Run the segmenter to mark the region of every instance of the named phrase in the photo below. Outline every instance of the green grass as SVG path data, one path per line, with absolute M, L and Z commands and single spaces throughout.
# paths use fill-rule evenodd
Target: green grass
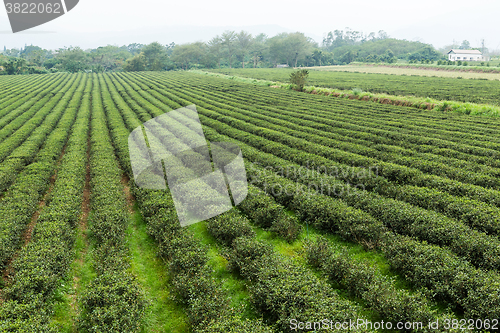
M 199 223 L 193 224 L 188 227 L 194 234 L 195 236 L 201 243 L 209 248 L 208 253 L 209 260 L 208 264 L 214 271 L 214 276 L 222 282 L 224 289 L 228 292 L 231 299 L 231 306 L 237 310 L 241 310 L 242 318 L 254 319 L 259 317 L 252 306 L 249 302 L 249 295 L 246 286 L 246 282 L 236 274 L 229 271 L 227 267 L 228 263 L 223 253 L 229 249 L 227 249 L 219 245 L 215 239 L 208 232 L 205 221 Z
M 66 278 L 55 292 L 55 302 L 53 319 L 51 324 L 58 328 L 58 332 L 77 332 L 76 325 L 76 318 L 78 317 L 77 308 L 80 307 L 76 303 L 79 297 L 90 283 L 96 276 L 96 274 L 92 266 L 92 255 L 88 248 L 87 239 L 88 230 L 83 230 L 79 228 L 77 234 L 74 246 L 74 258 L 69 272 Z
M 175 303 L 172 299 L 169 290 L 171 290 L 171 281 L 168 272 L 168 266 L 156 255 L 157 251 L 157 246 L 153 239 L 148 235 L 146 225 L 136 206 L 135 212 L 132 217 L 132 221 L 127 231 L 127 241 L 130 249 L 131 272 L 136 275 L 140 284 L 144 290 L 148 301 L 150 305 L 146 311 L 142 328 L 142 332 L 166 332 L 170 333 L 185 332 L 189 332 L 189 326 L 187 318 L 181 306 Z
M 294 260 L 300 264 L 307 265 L 305 246 L 307 241 L 315 241 L 320 235 L 327 238 L 331 244 L 347 252 L 355 262 L 364 261 L 383 275 L 393 278 L 395 283 L 396 288 L 406 290 L 411 293 L 415 292 L 411 285 L 401 276 L 391 269 L 389 264 L 383 254 L 378 251 L 368 251 L 358 244 L 343 240 L 340 236 L 323 232 L 309 225 L 303 224 L 304 229 L 297 239 L 292 243 L 288 243 L 282 238 L 278 236 L 274 233 L 255 226 L 251 226 L 257 235 L 257 239 L 267 242 L 272 245 L 277 252 Z M 341 297 L 349 299 L 359 304 L 364 307 L 366 303 L 362 300 L 351 296 L 340 285 L 331 285 Z M 373 321 L 380 320 L 377 314 L 365 308 L 362 312 L 365 316 Z M 440 315 L 447 312 L 447 305 L 443 303 L 438 303 L 433 305 Z M 319 278 L 323 274 L 317 270 L 310 268 L 316 273 Z

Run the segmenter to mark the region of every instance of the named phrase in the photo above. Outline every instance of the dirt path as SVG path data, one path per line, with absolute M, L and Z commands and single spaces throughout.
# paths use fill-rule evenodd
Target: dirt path
M 88 221 L 89 215 L 91 210 L 90 206 L 91 188 L 90 182 L 91 178 L 90 171 L 90 135 L 87 140 L 87 156 L 85 182 L 83 193 L 83 198 L 81 208 L 81 214 L 77 232 L 79 236 L 81 236 L 83 243 L 83 249 L 75 260 L 77 271 L 81 270 L 85 264 L 85 259 L 89 246 L 87 237 Z M 69 302 L 73 318 L 78 318 L 79 313 L 78 302 L 78 297 L 81 277 L 77 275 L 74 275 L 72 285 L 72 293 L 68 294 Z M 73 320 L 73 331 L 77 332 L 76 324 L 76 320 Z
M 126 198 L 128 211 L 132 215 L 135 213 L 133 208 L 134 206 L 135 199 L 131 192 L 130 186 L 129 184 L 130 180 L 128 176 L 124 173 L 122 176 L 122 180 L 121 181 L 124 188 L 124 193 Z
M 55 168 L 54 174 L 50 178 L 49 186 L 46 192 L 43 196 L 38 205 L 38 208 L 32 216 L 30 222 L 24 232 L 22 236 L 22 246 L 10 259 L 7 263 L 5 270 L 1 274 L 3 281 L 5 285 L 9 285 L 12 281 L 15 274 L 13 264 L 18 257 L 20 252 L 22 248 L 26 247 L 31 240 L 35 226 L 43 209 L 46 205 L 46 203 L 54 187 L 55 182 L 57 178 L 58 169 L 65 154 L 67 146 L 65 145 L 61 153 Z M 0 288 L 0 305 L 3 301 L 2 293 Z

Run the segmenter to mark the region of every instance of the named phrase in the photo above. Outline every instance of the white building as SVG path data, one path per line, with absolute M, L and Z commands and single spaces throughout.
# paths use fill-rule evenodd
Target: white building
M 487 60 L 484 58 L 480 50 L 469 50 L 455 49 L 451 49 L 448 53 L 448 59 L 451 61 L 483 61 Z

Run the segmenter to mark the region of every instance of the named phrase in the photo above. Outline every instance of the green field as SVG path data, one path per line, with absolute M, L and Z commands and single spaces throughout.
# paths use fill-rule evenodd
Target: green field
M 441 331 L 471 331 L 471 323 L 481 330 L 494 332 L 500 317 L 500 156 L 499 119 L 342 99 L 272 88 L 190 72 L 141 72 L 102 74 L 59 74 L 0 77 L 0 272 L 0 332 L 280 332 L 313 331 L 306 328 L 293 329 L 293 324 L 329 320 L 335 323 L 362 320 L 393 323 L 384 332 L 405 331 L 395 325 L 407 322 L 406 331 L 429 332 L 428 323 L 439 320 Z M 230 212 L 181 229 L 170 190 L 145 190 L 135 186 L 128 147 L 128 134 L 145 122 L 174 109 L 195 104 L 208 142 L 233 142 L 241 148 L 249 185 L 247 198 Z M 499 105 L 500 82 L 494 81 L 311 71 L 310 83 L 315 85 Z M 286 82 L 289 70 L 220 70 L 227 74 Z M 175 119 L 168 125 L 172 133 L 185 133 L 194 123 L 194 119 Z M 164 163 L 181 167 L 187 162 L 180 157 Z M 371 327 L 359 327 L 356 332 L 376 332 Z M 202 192 L 198 200 L 209 201 L 210 197 Z M 174 149 L 186 148 L 186 140 Z
M 373 93 L 383 93 L 391 95 L 427 97 L 439 100 L 443 100 L 484 104 L 500 105 L 500 81 L 481 79 L 476 80 L 440 77 L 424 77 L 417 75 L 393 75 L 387 74 L 363 73 L 311 70 L 307 81 L 309 85 L 347 90 L 351 90 L 356 88 Z M 210 71 L 212 72 L 272 81 L 287 82 L 292 69 L 224 69 Z

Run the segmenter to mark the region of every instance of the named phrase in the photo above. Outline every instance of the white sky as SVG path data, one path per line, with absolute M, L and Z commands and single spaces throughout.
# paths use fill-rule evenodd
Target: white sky
M 486 46 L 492 49 L 500 49 L 500 30 L 497 22 L 500 11 L 500 0 L 456 0 L 452 1 L 420 0 L 414 1 L 376 0 L 331 1 L 326 0 L 300 1 L 295 0 L 285 1 L 254 0 L 248 1 L 213 0 L 169 1 L 142 0 L 138 1 L 124 0 L 80 0 L 79 4 L 66 15 L 46 24 L 23 33 L 13 34 L 8 32 L 10 28 L 5 10 L 0 9 L 0 48 L 4 44 L 9 48 L 22 46 L 26 43 L 51 48 L 73 45 L 88 47 L 110 44 L 122 44 L 127 41 L 145 43 L 168 36 L 168 40 L 157 40 L 163 43 L 175 42 L 180 43 L 206 39 L 206 31 L 210 27 L 232 27 L 236 29 L 259 25 L 273 25 L 288 31 L 301 31 L 319 41 L 329 31 L 348 27 L 366 33 L 373 31 L 385 30 L 392 37 L 423 41 L 439 47 L 457 40 L 468 39 L 473 47 L 478 46 L 483 37 L 486 41 Z

